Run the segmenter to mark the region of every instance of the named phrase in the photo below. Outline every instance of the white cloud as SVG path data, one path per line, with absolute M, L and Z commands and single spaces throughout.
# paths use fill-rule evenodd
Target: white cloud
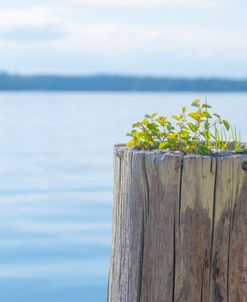
M 148 34 L 147 45 L 156 45 L 158 53 L 165 52 L 170 55 L 181 57 L 199 58 L 222 57 L 229 58 L 240 57 L 247 58 L 247 33 L 244 31 L 233 29 L 231 30 L 223 28 L 198 27 L 182 26 L 168 26 L 168 27 L 152 29 L 147 30 Z M 145 41 L 145 35 L 141 39 Z M 148 48 L 151 54 L 152 49 Z
M 18 8 L 16 0 L 11 0 L 7 3 L 13 3 L 12 8 L 6 6 L 0 10 L 0 44 L 1 52 L 7 54 L 17 50 L 24 53 L 42 52 L 44 58 L 49 60 L 51 52 L 55 53 L 69 59 L 74 55 L 76 58 L 93 57 L 100 60 L 116 58 L 121 60 L 140 55 L 148 60 L 157 57 L 170 58 L 174 60 L 179 59 L 190 62 L 197 59 L 202 61 L 213 60 L 247 60 L 247 32 L 244 26 L 235 25 L 230 28 L 227 22 L 217 24 L 218 18 L 217 13 L 222 12 L 222 7 L 231 13 L 228 0 L 170 0 L 55 0 L 43 0 L 41 5 L 37 5 L 37 0 L 24 0 L 23 7 Z M 163 9 L 156 20 L 155 9 L 150 15 L 147 9 L 141 10 L 145 7 L 155 8 L 158 13 L 159 7 L 166 8 L 174 7 L 174 10 Z M 214 12 L 214 25 L 211 26 L 210 12 Z M 198 14 L 192 9 L 202 9 Z M 119 9 L 111 10 L 112 6 Z M 111 19 L 111 12 L 115 13 Z M 132 11 L 131 17 L 127 14 Z M 161 18 L 164 11 L 164 19 Z M 1 2 L 0 8 L 4 6 Z M 138 8 L 131 10 L 134 6 Z M 121 9 L 124 5 L 126 9 Z M 186 13 L 183 13 L 187 7 Z
M 103 7 L 120 7 L 124 6 L 151 7 L 159 6 L 163 7 L 190 8 L 205 8 L 219 5 L 222 0 L 186 0 L 138 0 L 61 0 L 55 0 L 51 1 L 43 0 L 41 4 L 37 5 L 37 0 L 26 0 L 22 1 L 22 7 L 18 7 L 18 1 L 14 0 L 8 1 L 9 5 L 4 4 L 5 2 L 0 3 L 0 32 L 4 32 L 15 28 L 28 27 L 53 26 L 54 25 L 63 27 L 65 24 L 75 23 L 75 19 L 81 19 L 80 24 L 82 25 L 85 19 L 84 16 L 88 17 L 88 19 L 95 14 L 95 9 Z
M 230 30 L 223 28 L 193 27 L 187 26 L 125 26 L 114 24 L 95 26 L 79 26 L 71 23 L 67 28 L 68 35 L 63 39 L 55 42 L 56 47 L 68 51 L 82 51 L 96 54 L 117 55 L 140 53 L 149 55 L 162 54 L 166 54 L 170 56 L 201 58 L 208 58 L 213 56 L 217 56 L 229 58 L 238 56 L 247 58 L 247 32 L 235 29 Z
M 52 14 L 52 12 L 49 7 L 43 6 L 34 6 L 27 9 L 9 9 L 1 10 L 0 13 L 0 31 L 6 31 L 14 28 L 25 27 L 29 27 L 27 26 L 33 27 L 37 26 L 57 24 L 57 22 L 61 21 L 61 19 L 57 17 L 58 16 Z
M 229 59 L 234 57 L 243 58 L 247 58 L 247 32 L 238 29 L 212 28 L 208 27 L 176 26 L 128 26 L 119 24 L 89 25 L 81 25 L 77 23 L 67 22 L 64 27 L 67 34 L 58 39 L 43 41 L 34 40 L 34 43 L 26 43 L 26 41 L 5 41 L 5 47 L 14 48 L 18 47 L 21 49 L 43 49 L 45 50 L 54 49 L 58 52 L 69 53 L 85 53 L 103 56 L 126 56 L 136 54 L 146 54 L 148 57 L 163 54 L 169 57 L 205 59 L 213 57 L 217 57 Z

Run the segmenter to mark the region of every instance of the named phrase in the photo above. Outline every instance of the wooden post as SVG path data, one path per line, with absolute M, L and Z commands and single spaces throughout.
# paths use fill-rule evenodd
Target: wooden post
M 139 151 L 116 145 L 114 154 L 115 170 L 112 247 L 112 252 L 109 279 L 108 302 L 220 302 L 247 302 L 247 155 L 208 156 L 192 155 L 184 155 L 180 153 L 167 153 L 163 151 Z

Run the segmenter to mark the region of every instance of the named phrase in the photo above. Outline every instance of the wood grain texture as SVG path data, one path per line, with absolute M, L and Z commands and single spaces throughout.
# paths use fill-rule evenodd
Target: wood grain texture
M 191 156 L 185 156 L 183 162 L 183 172 L 181 186 L 181 203 L 177 231 L 176 258 L 176 265 L 175 269 L 176 273 L 175 284 L 175 300 L 180 302 L 189 301 L 197 302 L 206 301 L 209 294 L 210 274 L 210 260 L 213 223 L 214 194 L 214 190 L 216 167 L 216 158 L 197 156 Z
M 164 153 L 163 151 L 138 151 L 120 146 L 116 146 L 114 152 L 114 192 L 112 246 L 112 250 L 108 290 L 108 302 L 223 302 L 247 302 L 247 172 L 243 170 L 241 166 L 243 161 L 247 161 L 247 155 L 237 155 L 218 157 Z
M 234 167 L 233 171 L 235 178 L 234 187 L 232 191 L 233 195 L 232 200 L 231 223 L 229 238 L 229 288 L 228 301 L 247 301 L 247 173 L 241 169 L 242 158 L 237 158 L 234 163 Z
M 179 205 L 179 195 L 181 166 L 182 156 L 169 156 L 156 152 L 152 154 L 147 154 L 145 158 L 148 190 L 147 209 L 145 213 L 143 252 L 142 274 L 141 301 L 155 301 L 159 302 L 164 301 L 164 296 L 168 301 L 172 301 L 174 294 L 173 282 L 174 278 L 174 262 L 175 244 L 176 210 Z

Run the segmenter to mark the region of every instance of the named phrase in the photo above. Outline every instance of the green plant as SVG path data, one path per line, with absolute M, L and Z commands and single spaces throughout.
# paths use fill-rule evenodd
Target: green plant
M 126 134 L 132 138 L 126 145 L 130 147 L 136 147 L 142 149 L 168 149 L 172 151 L 179 151 L 184 152 L 205 154 L 225 150 L 229 150 L 241 152 L 246 150 L 246 147 L 241 145 L 240 141 L 240 137 L 237 133 L 236 127 L 231 127 L 229 123 L 226 119 L 222 119 L 218 113 L 210 114 L 211 106 L 206 103 L 201 104 L 200 100 L 196 99 L 191 105 L 194 109 L 190 112 L 187 112 L 186 106 L 182 108 L 182 112 L 178 115 L 172 115 L 173 123 L 165 116 L 159 116 L 155 113 L 151 115 L 147 114 L 141 122 L 134 123 L 131 132 Z

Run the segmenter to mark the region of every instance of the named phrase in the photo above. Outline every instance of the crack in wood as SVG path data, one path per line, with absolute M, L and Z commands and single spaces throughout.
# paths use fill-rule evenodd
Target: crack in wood
M 181 159 L 180 166 L 180 179 L 179 184 L 180 182 L 179 189 L 179 210 L 178 219 L 178 223 L 179 235 L 180 233 L 180 228 L 181 212 L 181 205 L 182 193 L 183 177 L 184 161 L 184 155 Z
M 174 219 L 173 232 L 173 282 L 172 287 L 173 285 L 172 296 L 172 302 L 175 302 L 175 296 L 176 280 L 176 218 L 175 220 L 176 215 L 174 215 Z
M 137 300 L 138 302 L 141 301 L 142 295 L 143 285 L 143 281 L 144 275 L 143 277 L 144 266 L 144 262 L 145 242 L 145 236 L 146 230 L 147 218 L 149 214 L 149 187 L 146 163 L 145 154 L 142 159 L 143 172 L 146 186 L 145 185 L 146 191 L 146 197 L 144 201 L 143 199 L 144 204 L 143 208 L 142 223 L 142 230 L 141 245 L 142 249 L 140 257 L 140 277 L 139 284 L 140 282 L 139 289 Z
M 214 240 L 215 224 L 215 219 L 216 201 L 216 195 L 218 171 L 218 158 L 216 158 L 215 169 L 215 177 L 214 181 L 213 196 L 213 204 L 212 221 L 211 239 L 210 254 L 210 262 L 209 275 L 211 278 L 212 270 L 212 261 L 214 244 Z M 211 292 L 211 283 L 210 281 L 209 288 L 209 292 Z
M 203 302 L 203 295 L 204 281 L 204 272 L 205 268 L 203 264 L 202 272 L 201 281 L 201 289 L 200 302 Z

